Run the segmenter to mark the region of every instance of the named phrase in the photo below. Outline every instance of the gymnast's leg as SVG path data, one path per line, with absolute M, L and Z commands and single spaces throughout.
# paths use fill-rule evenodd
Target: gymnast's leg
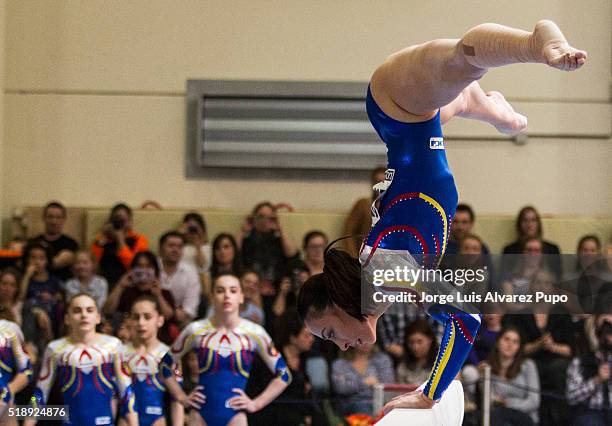
M 567 42 L 563 34 L 552 21 L 538 21 L 532 33 L 495 24 L 482 24 L 471 29 L 460 39 L 440 39 L 409 47 L 390 56 L 373 74 L 370 85 L 375 100 L 387 114 L 401 121 L 414 122 L 423 121 L 433 117 L 440 107 L 443 123 L 455 115 L 487 121 L 504 133 L 517 133 L 526 127 L 526 118 L 514 112 L 499 92 L 484 93 L 476 82 L 491 68 L 519 62 L 543 63 L 561 70 L 572 71 L 581 67 L 586 61 L 586 52 L 572 48 Z

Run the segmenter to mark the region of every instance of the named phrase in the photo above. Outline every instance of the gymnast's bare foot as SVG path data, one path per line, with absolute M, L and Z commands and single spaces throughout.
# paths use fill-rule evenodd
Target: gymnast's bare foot
M 524 116 L 514 111 L 513 107 L 509 104 L 501 93 L 494 91 L 486 93 L 481 89 L 477 82 L 473 82 L 463 91 L 461 95 L 464 101 L 463 109 L 458 115 L 463 117 L 481 120 L 492 124 L 496 129 L 502 133 L 512 135 L 517 134 L 526 129 L 527 125 L 527 118 Z
M 544 62 L 550 66 L 565 71 L 573 71 L 578 69 L 585 64 L 587 57 L 586 51 L 576 49 L 570 46 L 561 31 L 555 23 L 549 20 L 541 20 L 536 25 L 534 29 L 532 38 L 538 49 L 541 49 Z
M 427 409 L 432 408 L 435 402 L 424 395 L 422 391 L 419 390 L 405 394 L 395 398 L 385 405 L 383 409 L 386 416 L 391 410 L 398 408 Z

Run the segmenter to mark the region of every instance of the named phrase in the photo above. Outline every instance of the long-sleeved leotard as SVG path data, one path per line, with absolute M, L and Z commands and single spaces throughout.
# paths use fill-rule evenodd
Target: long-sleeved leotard
M 6 403 L 10 401 L 12 396 L 8 389 L 8 385 L 18 373 L 25 373 L 30 381 L 32 377 L 32 369 L 29 357 L 24 349 L 24 340 L 22 332 L 19 326 L 15 323 L 5 320 L 0 320 L 0 389 L 2 402 Z
M 418 269 L 435 267 L 445 252 L 452 218 L 455 212 L 458 198 L 453 176 L 446 159 L 439 112 L 431 119 L 425 122 L 411 123 L 400 122 L 390 117 L 377 105 L 368 87 L 366 102 L 368 117 L 387 148 L 388 165 L 384 183 L 378 185 L 381 194 L 373 206 L 373 226 L 362 247 L 360 258 L 362 266 L 362 289 L 367 295 L 363 298 L 365 311 L 382 312 L 389 304 L 372 305 L 371 294 L 375 270 L 400 268 Z M 429 315 L 445 325 L 445 331 L 437 358 L 424 390 L 429 398 L 438 400 L 459 371 L 469 353 L 480 324 L 479 315 L 459 304 L 449 305 L 431 303 L 424 306 Z M 388 292 L 406 291 L 410 292 L 440 294 L 453 288 L 448 283 L 439 281 L 434 282 L 420 281 L 413 286 L 391 280 L 376 288 Z
M 164 416 L 164 397 L 166 389 L 160 376 L 159 366 L 164 356 L 168 351 L 170 347 L 160 342 L 152 351 L 143 354 L 138 352 L 132 344 L 125 345 L 123 349 L 123 357 L 128 371 L 132 378 L 132 385 L 136 399 L 136 403 L 138 410 L 139 426 L 148 426 L 154 423 L 158 419 Z M 173 372 L 176 370 L 172 368 Z
M 199 412 L 208 426 L 225 426 L 237 412 L 228 406 L 227 400 L 237 395 L 232 388 L 245 389 L 255 353 L 259 355 L 271 371 L 275 372 L 277 376 L 287 383 L 292 379 L 283 357 L 275 348 L 271 339 L 264 328 L 243 318 L 233 332 L 219 333 L 209 319 L 194 321 L 186 327 L 174 343 L 162 362 L 161 370 L 165 378 L 172 374 L 171 364 L 179 362 L 186 353 L 192 350 L 197 351 L 199 370 L 199 385 L 203 386 L 206 399 Z
M 114 424 L 111 401 L 116 390 L 119 394 L 122 413 L 136 412 L 135 400 L 130 377 L 123 362 L 122 345 L 119 339 L 106 335 L 97 335 L 94 341 L 87 345 L 72 342 L 68 337 L 50 342 L 46 349 L 32 401 L 35 406 L 45 404 L 54 381 L 58 379 L 64 404 L 69 406 L 69 419 L 63 423 L 69 425 L 101 425 Z

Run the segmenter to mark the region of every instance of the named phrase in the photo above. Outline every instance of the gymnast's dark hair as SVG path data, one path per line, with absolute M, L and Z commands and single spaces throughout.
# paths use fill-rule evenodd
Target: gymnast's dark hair
M 361 311 L 361 292 L 360 288 L 361 274 L 361 267 L 359 261 L 343 250 L 331 248 L 334 243 L 349 237 L 344 237 L 333 241 L 327 246 L 324 256 L 324 266 L 323 273 L 311 276 L 302 286 L 298 294 L 297 305 L 299 317 L 305 320 L 310 316 L 320 315 L 326 310 L 337 306 L 351 316 L 361 321 L 365 320 L 365 315 Z

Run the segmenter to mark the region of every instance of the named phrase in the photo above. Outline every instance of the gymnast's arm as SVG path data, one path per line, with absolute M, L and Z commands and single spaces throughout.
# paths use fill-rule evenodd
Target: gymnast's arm
M 29 356 L 26 353 L 24 349 L 24 339 L 20 329 L 16 325 L 14 328 L 14 333 L 10 339 L 11 348 L 17 369 L 17 373 L 7 386 L 9 393 L 7 402 L 10 398 L 15 395 L 28 385 L 32 378 L 33 372 Z
M 34 408 L 42 406 L 46 404 L 50 390 L 54 382 L 56 373 L 57 365 L 56 355 L 51 342 L 47 347 L 45 351 L 38 379 L 36 388 L 31 398 L 31 403 Z M 38 422 L 33 418 L 29 418 L 24 421 L 24 426 L 33 426 Z
M 122 416 L 126 420 L 128 425 L 133 426 L 138 426 L 138 414 L 135 405 L 135 395 L 132 386 L 131 376 L 127 370 L 123 358 L 123 354 L 120 347 L 117 347 L 114 352 L 113 367 L 114 365 L 116 385 L 119 390 L 119 394 Z

